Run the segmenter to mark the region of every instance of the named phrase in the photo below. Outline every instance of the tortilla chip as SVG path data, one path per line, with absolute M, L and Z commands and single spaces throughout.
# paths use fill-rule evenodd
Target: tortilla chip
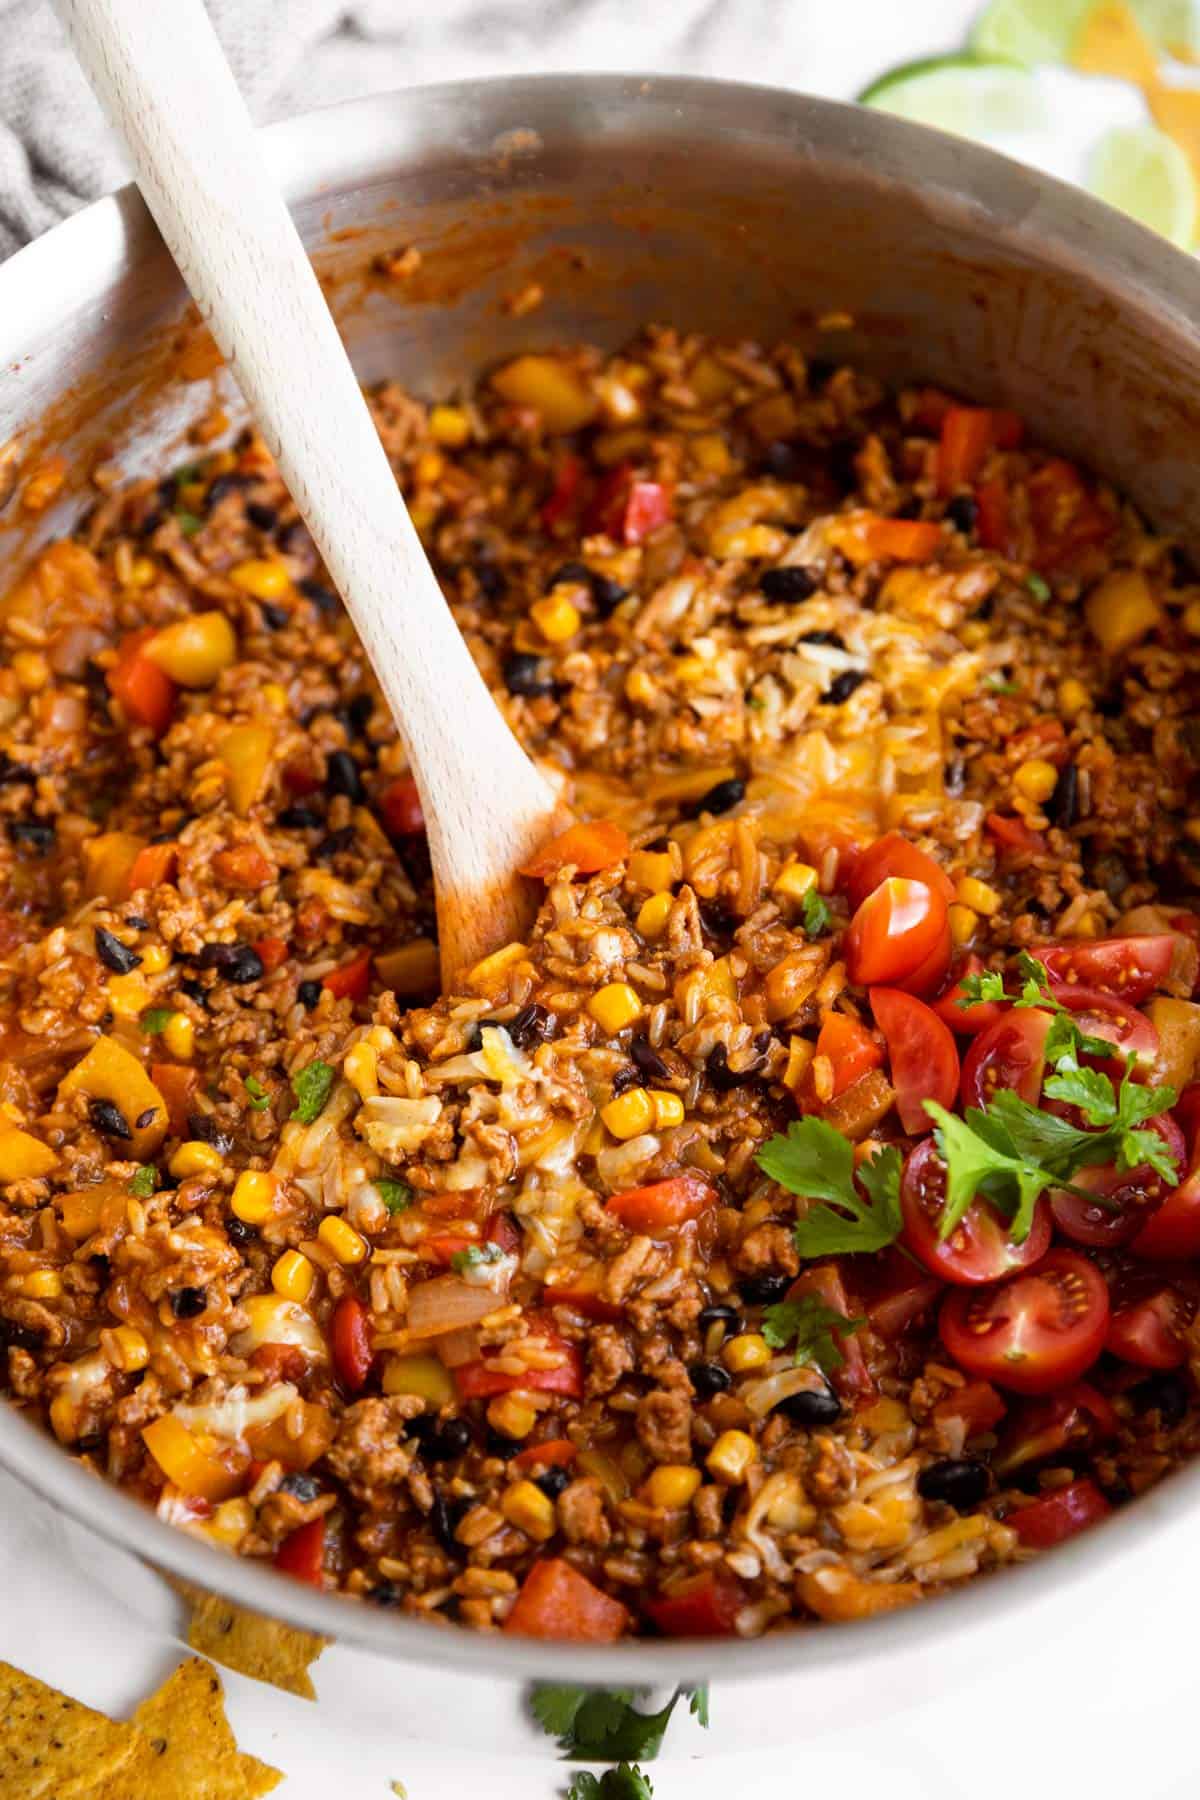
M 78 1800 L 91 1795 L 96 1785 L 116 1777 L 112 1792 L 121 1791 L 122 1779 L 117 1773 L 133 1757 L 138 1737 L 132 1725 L 115 1722 L 4 1662 L 0 1662 L 0 1800 Z
M 330 1640 L 316 1634 L 279 1624 L 262 1615 L 247 1611 L 180 1579 L 170 1582 L 193 1609 L 186 1640 L 193 1649 L 237 1672 L 314 1701 L 315 1690 L 308 1670 Z
M 165 1683 L 138 1708 L 134 1716 L 136 1747 L 130 1760 L 115 1776 L 90 1792 L 88 1800 L 253 1800 L 275 1788 L 283 1774 L 252 1757 L 240 1753 L 224 1714 L 222 1681 L 212 1665 L 196 1657 L 181 1663 Z

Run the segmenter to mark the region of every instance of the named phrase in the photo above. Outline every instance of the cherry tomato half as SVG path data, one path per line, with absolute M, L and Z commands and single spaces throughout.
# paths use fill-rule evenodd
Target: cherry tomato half
M 947 929 L 947 906 L 943 896 L 924 883 L 901 877 L 889 877 L 875 888 L 855 913 L 845 937 L 844 952 L 850 981 L 864 985 L 893 984 L 913 975 L 943 943 Z
M 1172 1285 L 1164 1285 L 1145 1297 L 1117 1307 L 1112 1313 L 1104 1345 L 1109 1352 L 1138 1367 L 1164 1370 L 1181 1366 L 1187 1359 L 1186 1331 L 1195 1313 L 1195 1306 Z
M 890 831 L 870 845 L 859 857 L 845 884 L 846 895 L 852 909 L 857 909 L 876 887 L 889 877 L 901 877 L 921 882 L 940 894 L 949 906 L 955 899 L 955 887 L 949 876 L 937 861 L 897 831 Z
M 1039 1008 L 1017 1008 L 1008 1011 L 975 1038 L 963 1063 L 961 1089 L 964 1106 L 985 1107 L 1000 1089 L 1010 1089 L 1031 1105 L 1036 1105 L 1040 1098 L 1044 1068 L 1044 1045 L 1052 1020 L 1052 1013 Z
M 959 1056 L 950 1030 L 928 1005 L 914 996 L 894 988 L 872 987 L 869 997 L 875 1020 L 885 1036 L 899 1117 L 906 1133 L 917 1135 L 930 1131 L 933 1123 L 923 1104 L 927 1099 L 952 1108 L 959 1084 Z
M 924 1266 L 947 1282 L 963 1286 L 977 1286 L 993 1282 L 1040 1261 L 1049 1247 L 1051 1232 L 1050 1210 L 1043 1200 L 1037 1203 L 1029 1235 L 1019 1245 L 1010 1239 L 1008 1223 L 985 1198 L 975 1198 L 956 1230 L 944 1241 L 938 1235 L 945 1203 L 945 1168 L 932 1139 L 925 1139 L 908 1155 L 901 1181 L 901 1208 L 904 1221 L 903 1243 Z
M 792 1301 L 813 1294 L 830 1309 L 849 1319 L 858 1310 L 848 1302 L 844 1285 L 836 1263 L 830 1262 L 811 1266 L 788 1287 L 786 1298 Z M 875 1392 L 875 1383 L 868 1366 L 859 1333 L 842 1336 L 835 1333 L 836 1343 L 844 1358 L 843 1364 L 833 1372 L 831 1379 L 839 1394 L 851 1400 L 865 1397 Z
M 944 985 L 949 968 L 952 951 L 952 940 L 948 918 L 947 923 L 936 945 L 908 976 L 897 980 L 895 984 L 898 989 L 913 995 L 923 997 L 939 992 Z
M 1061 945 L 1036 952 L 1053 981 L 1114 995 L 1136 1006 L 1157 989 L 1164 987 L 1180 957 L 1193 969 L 1196 961 L 1196 949 L 1181 933 L 1165 932 L 1154 935 L 1131 936 Z
M 1161 1175 L 1147 1163 L 1123 1172 L 1114 1162 L 1080 1169 L 1073 1178 L 1073 1185 L 1096 1197 L 1091 1203 L 1076 1193 L 1057 1189 L 1049 1197 L 1058 1231 L 1074 1243 L 1097 1247 L 1111 1246 L 1131 1241 L 1148 1222 L 1172 1191 Z M 1172 1117 L 1166 1113 L 1148 1122 L 1164 1141 L 1178 1170 L 1184 1163 L 1184 1136 Z
M 1005 1005 L 995 1001 L 981 1001 L 969 1006 L 960 1005 L 963 995 L 961 984 L 966 977 L 981 974 L 985 966 L 980 956 L 971 952 L 956 959 L 950 969 L 946 986 L 930 1004 L 935 1013 L 951 1030 L 961 1035 L 976 1035 L 998 1021 L 1005 1013 Z
M 1108 1287 L 1093 1263 L 1072 1250 L 1054 1250 L 1030 1268 L 985 1291 L 954 1290 L 943 1304 L 938 1327 L 945 1349 L 967 1372 L 1019 1393 L 1042 1394 L 1075 1380 L 1095 1361 L 1103 1346 L 1109 1318 Z
M 1152 1069 L 1158 1053 L 1158 1033 L 1149 1019 L 1126 1001 L 1099 990 L 1051 982 L 1049 990 L 1053 997 L 1073 1014 L 1080 1029 L 1088 1035 L 1106 1039 L 1114 1045 L 1114 1054 L 1124 1061 L 1131 1054 L 1135 1057 L 1134 1079 L 1145 1079 Z
M 873 1328 L 886 1339 L 900 1338 L 916 1320 L 927 1314 L 942 1294 L 943 1283 L 895 1245 L 875 1257 L 863 1260 L 866 1265 L 859 1278 L 866 1287 L 865 1308 Z
M 1073 1450 L 1098 1444 L 1115 1436 L 1119 1427 L 1116 1412 L 1107 1398 L 1087 1382 L 1077 1382 L 1055 1393 L 1019 1402 L 1006 1427 L 993 1465 L 1000 1478 L 1008 1482 L 1017 1470 Z
M 1168 1191 L 1155 1212 L 1130 1245 L 1133 1254 L 1140 1258 L 1173 1262 L 1200 1256 L 1200 1169 L 1194 1166 L 1180 1186 Z
M 331 1340 L 334 1364 L 342 1385 L 351 1392 L 358 1392 L 364 1386 L 374 1358 L 368 1312 L 361 1301 L 353 1295 L 345 1295 L 336 1303 L 331 1320 Z
M 1044 1549 L 1059 1543 L 1109 1515 L 1112 1507 L 1093 1481 L 1084 1478 L 1054 1491 L 1010 1516 L 1008 1521 L 1025 1547 Z

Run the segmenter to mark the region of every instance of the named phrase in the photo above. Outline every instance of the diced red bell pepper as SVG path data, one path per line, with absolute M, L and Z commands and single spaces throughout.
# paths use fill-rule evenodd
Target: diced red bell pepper
M 322 981 L 322 987 L 336 998 L 348 998 L 357 1003 L 365 1000 L 369 991 L 372 956 L 371 951 L 364 951 L 358 957 L 327 974 Z
M 567 455 L 558 466 L 550 493 L 540 507 L 540 516 L 543 527 L 549 532 L 565 521 L 577 503 L 585 473 L 585 466 L 578 457 Z
M 296 1530 L 285 1540 L 275 1554 L 274 1566 L 294 1578 L 319 1588 L 324 1586 L 324 1557 L 326 1526 L 323 1516 Z
M 1009 1521 L 1023 1545 L 1041 1550 L 1056 1545 L 1109 1515 L 1113 1508 L 1094 1482 L 1084 1478 L 1054 1491 L 1010 1516 Z
M 331 1320 L 331 1340 L 334 1365 L 342 1385 L 350 1392 L 358 1393 L 365 1384 L 374 1358 L 368 1313 L 362 1302 L 355 1295 L 345 1295 L 336 1303 Z
M 242 843 L 218 852 L 213 856 L 213 869 L 219 880 L 227 885 L 255 892 L 275 879 L 275 868 L 265 855 L 253 845 Z
M 654 1237 L 676 1229 L 699 1216 L 718 1202 L 718 1196 L 714 1187 L 701 1176 L 688 1173 L 611 1196 L 605 1208 L 632 1232 Z
M 298 797 L 306 796 L 319 790 L 322 784 L 320 776 L 310 764 L 297 761 L 285 763 L 282 769 L 282 779 L 289 792 Z
M 844 1013 L 830 1012 L 822 1023 L 816 1043 L 816 1055 L 828 1059 L 833 1069 L 833 1098 L 837 1097 L 869 1071 L 881 1067 L 884 1061 L 884 1051 L 864 1024 Z
M 568 1439 L 558 1439 L 529 1446 L 512 1458 L 509 1467 L 515 1470 L 525 1470 L 535 1466 L 566 1467 L 573 1463 L 578 1453 L 577 1446 Z
M 976 531 L 979 543 L 984 547 L 1010 557 L 1016 555 L 1016 545 L 1012 536 L 1010 494 L 1004 480 L 994 477 L 976 486 L 974 496 L 977 510 Z
M 421 1253 L 437 1263 L 448 1267 L 455 1255 L 464 1253 L 477 1243 L 476 1239 L 460 1233 L 443 1233 L 428 1236 L 421 1240 Z
M 973 1381 L 943 1397 L 934 1404 L 934 1417 L 940 1420 L 955 1418 L 963 1420 L 967 1437 L 991 1430 L 1005 1417 L 1007 1404 L 998 1391 L 989 1382 Z
M 150 1066 L 150 1078 L 167 1105 L 170 1133 L 178 1137 L 188 1136 L 187 1122 L 199 1084 L 199 1077 L 195 1068 L 164 1062 L 153 1062 Z
M 106 683 L 132 723 L 147 726 L 158 737 L 165 732 L 173 716 L 177 691 L 175 684 L 158 665 L 144 653 L 144 645 L 157 634 L 152 627 L 126 636 L 118 650 L 117 662 L 107 672 Z
M 571 865 L 581 874 L 591 874 L 620 862 L 628 855 L 630 846 L 627 833 L 612 821 L 603 819 L 574 824 L 545 844 L 520 871 L 526 876 L 548 880 L 556 876 L 561 868 Z
M 282 966 L 288 956 L 288 944 L 278 937 L 265 937 L 254 941 L 253 948 L 260 958 L 267 973 L 272 972 Z
M 127 880 L 130 895 L 142 889 L 154 889 L 172 880 L 175 874 L 178 856 L 178 845 L 174 843 L 147 844 L 135 856 Z
M 394 836 L 415 836 L 425 831 L 425 822 L 421 800 L 416 781 L 412 776 L 405 776 L 391 783 L 380 796 L 379 807 L 387 830 Z
M 488 1369 L 482 1360 L 461 1365 L 453 1371 L 459 1398 L 463 1400 L 488 1397 L 520 1389 L 531 1391 L 559 1393 L 578 1398 L 583 1394 L 583 1363 L 578 1347 L 545 1332 L 546 1341 L 562 1360 L 553 1368 L 531 1369 L 519 1376 Z
M 545 1558 L 533 1563 L 504 1626 L 505 1633 L 552 1640 L 600 1643 L 615 1643 L 628 1631 L 631 1621 L 627 1609 L 562 1558 Z
M 1034 831 L 1015 815 L 1005 815 L 993 812 L 986 815 L 985 830 L 1003 850 L 1009 850 L 1038 854 L 1045 850 L 1045 839 L 1041 833 Z
M 735 1634 L 738 1615 L 746 1601 L 746 1594 L 740 1582 L 729 1571 L 714 1569 L 689 1578 L 678 1586 L 662 1592 L 645 1603 L 646 1615 L 664 1635 L 677 1638 L 730 1636 Z
M 636 545 L 669 521 L 672 507 L 672 490 L 667 484 L 639 477 L 631 464 L 621 464 L 609 472 L 601 481 L 587 515 L 587 530 L 598 532 L 627 545 Z
M 562 1284 L 546 1285 L 543 1290 L 543 1302 L 549 1306 L 565 1306 L 587 1318 L 600 1322 L 618 1322 L 623 1316 L 623 1306 L 602 1297 L 600 1271 L 589 1270 L 570 1278 Z

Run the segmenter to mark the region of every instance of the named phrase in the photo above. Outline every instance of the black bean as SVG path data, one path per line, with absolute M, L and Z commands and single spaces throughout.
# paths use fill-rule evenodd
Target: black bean
M 306 1505 L 317 1499 L 320 1492 L 320 1482 L 311 1475 L 299 1472 L 290 1472 L 280 1483 L 278 1491 L 289 1495 Z
M 0 750 L 0 786 L 24 782 L 33 784 L 36 780 L 36 776 L 30 768 L 14 762 L 6 751 Z
M 1109 1503 L 1116 1507 L 1128 1504 L 1134 1497 L 1134 1491 L 1128 1482 L 1122 1478 L 1118 1477 L 1110 1482 L 1103 1484 L 1102 1490 Z
M 569 561 L 555 570 L 546 580 L 545 591 L 549 592 L 558 584 L 583 584 L 590 588 L 592 581 L 592 573 L 585 563 L 578 561 Z
M 657 854 L 665 853 L 670 850 L 671 839 L 665 835 L 660 835 L 643 847 L 648 851 Z
M 126 1119 L 114 1102 L 104 1099 L 92 1099 L 89 1104 L 89 1118 L 93 1128 L 106 1137 L 126 1141 L 132 1140 L 132 1132 Z
M 504 573 L 495 563 L 485 559 L 481 559 L 471 565 L 474 577 L 483 595 L 490 600 L 497 600 L 503 596 L 507 583 Z
M 845 651 L 847 647 L 842 637 L 838 632 L 831 630 L 815 630 L 804 634 L 796 641 L 800 643 L 832 647 Z
M 357 762 L 347 750 L 336 750 L 328 756 L 325 784 L 326 791 L 330 796 L 343 795 L 358 805 L 366 798 Z
M 833 1424 L 841 1415 L 843 1409 L 840 1400 L 828 1387 L 802 1390 L 783 1399 L 774 1410 L 781 1412 L 795 1423 L 808 1427 Z
M 611 1097 L 616 1098 L 633 1088 L 641 1085 L 642 1077 L 638 1070 L 632 1065 L 627 1065 L 617 1071 L 611 1082 Z
M 923 504 L 920 498 L 916 496 L 912 496 L 897 507 L 894 515 L 896 518 L 909 520 L 919 518 L 921 513 Z
M 975 529 L 978 518 L 978 506 L 974 498 L 968 494 L 962 494 L 954 497 L 947 506 L 945 516 L 957 531 L 969 537 Z
M 321 862 L 329 861 L 352 848 L 356 838 L 355 828 L 349 825 L 328 833 L 313 847 L 312 854 L 314 861 Z
M 1061 829 L 1067 829 L 1077 821 L 1079 814 L 1078 772 L 1074 762 L 1068 762 L 1059 772 L 1047 811 L 1052 822 Z
M 554 681 L 545 676 L 541 659 L 530 653 L 515 652 L 505 658 L 502 666 L 503 678 L 508 692 L 513 695 L 530 698 L 543 696 L 552 692 L 554 687 Z
M 791 1283 L 791 1277 L 781 1273 L 765 1273 L 748 1277 L 739 1283 L 739 1291 L 744 1302 L 749 1305 L 768 1306 L 782 1299 Z
M 510 1438 L 489 1428 L 485 1440 L 485 1448 L 487 1455 L 505 1461 L 511 1460 L 515 1456 L 525 1447 L 521 1440 Z
M 756 1078 L 757 1072 L 753 1066 L 740 1072 L 731 1070 L 728 1065 L 728 1053 L 724 1043 L 717 1043 L 710 1051 L 706 1060 L 706 1075 L 713 1088 L 720 1092 L 727 1092 L 742 1086 Z
M 143 518 L 138 528 L 138 535 L 143 538 L 151 536 L 162 524 L 166 516 L 165 510 L 160 507 L 154 507 Z
M 1191 1389 L 1185 1377 L 1175 1370 L 1157 1374 L 1136 1385 L 1132 1391 L 1132 1396 L 1140 1412 L 1158 1411 L 1163 1427 L 1169 1429 L 1179 1424 L 1187 1414 L 1191 1401 Z
M 290 615 L 286 608 L 269 602 L 260 602 L 260 610 L 264 623 L 272 630 L 282 629 L 289 621 Z
M 179 1319 L 188 1319 L 196 1317 L 203 1313 L 207 1305 L 207 1296 L 204 1287 L 185 1286 L 171 1292 L 169 1298 L 172 1314 Z
M 775 602 L 799 602 L 809 597 L 818 590 L 821 583 L 820 572 L 802 565 L 792 565 L 764 570 L 758 578 L 758 590 L 768 599 Z
M 555 1466 L 536 1478 L 535 1484 L 551 1501 L 556 1500 L 568 1485 L 570 1478 L 564 1468 Z
M 156 1120 L 159 1108 L 155 1105 L 151 1105 L 138 1115 L 135 1121 L 135 1125 L 138 1130 L 145 1130 Z
M 312 1010 L 319 1002 L 322 991 L 321 983 L 313 979 L 305 979 L 298 984 L 297 991 L 297 1000 L 308 1010 Z
M 381 1607 L 392 1607 L 402 1605 L 404 1598 L 403 1590 L 396 1584 L 390 1581 L 384 1580 L 367 1589 L 365 1596 L 366 1600 Z
M 275 508 L 258 502 L 250 501 L 245 508 L 246 516 L 250 524 L 262 532 L 273 532 L 278 524 L 278 513 Z
M 466 1554 L 464 1547 L 457 1542 L 456 1531 L 474 1502 L 466 1498 L 447 1499 L 441 1492 L 436 1492 L 429 1515 L 429 1520 L 434 1535 L 441 1546 L 449 1555 L 461 1557 Z
M 472 1436 L 470 1426 L 463 1419 L 449 1419 L 426 1438 L 422 1445 L 422 1457 L 428 1462 L 441 1462 L 455 1460 L 464 1455 L 471 1446 Z
M 1114 852 L 1096 855 L 1091 862 L 1091 877 L 1094 884 L 1103 888 L 1112 900 L 1118 900 L 1130 884 L 1132 878 L 1124 861 Z
M 843 705 L 867 678 L 866 672 L 858 670 L 847 670 L 835 677 L 824 697 L 825 704 Z
M 225 1223 L 226 1234 L 230 1242 L 243 1247 L 257 1239 L 258 1235 L 257 1229 L 234 1216 L 230 1216 Z
M 351 731 L 355 736 L 364 737 L 375 708 L 374 696 L 368 692 L 360 692 L 353 697 L 346 707 L 346 715 Z
M 785 440 L 776 440 L 767 446 L 762 459 L 762 470 L 782 480 L 791 480 L 799 477 L 802 470 L 802 459 L 796 447 Z
M 251 945 L 239 943 L 232 944 L 212 943 L 204 946 L 195 958 L 200 969 L 214 970 L 223 978 L 235 984 L 246 984 L 261 979 L 265 971 L 261 958 Z
M 741 802 L 745 795 L 746 783 L 742 778 L 732 777 L 717 783 L 705 793 L 692 809 L 693 816 L 698 816 L 702 813 L 723 814 Z
M 204 505 L 206 512 L 210 511 L 227 495 L 245 486 L 247 478 L 236 473 L 227 473 L 216 476 L 210 483 L 206 492 Z
M 405 1421 L 402 1433 L 402 1438 L 414 1440 L 423 1448 L 438 1432 L 439 1422 L 434 1414 L 424 1413 Z
M 301 594 L 312 601 L 321 612 L 332 612 L 337 611 L 341 603 L 336 593 L 326 585 L 312 578 L 302 578 L 296 585 Z
M 671 1073 L 667 1064 L 645 1037 L 635 1037 L 630 1044 L 630 1053 L 642 1076 L 648 1079 L 659 1080 L 669 1079 Z
M 594 574 L 591 584 L 593 601 L 600 617 L 605 618 L 611 615 L 618 605 L 629 596 L 632 590 L 609 577 Z
M 87 1259 L 89 1264 L 99 1283 L 105 1284 L 109 1281 L 111 1274 L 111 1262 L 109 1257 L 102 1253 L 95 1253 Z
M 281 810 L 276 817 L 276 822 L 282 828 L 299 830 L 320 828 L 323 823 L 323 817 L 310 806 L 302 804 L 293 804 Z
M 139 966 L 143 960 L 137 952 L 119 940 L 113 933 L 99 926 L 93 934 L 98 958 L 109 969 L 124 975 Z
M 703 1401 L 727 1390 L 731 1384 L 732 1378 L 729 1372 L 720 1364 L 708 1360 L 691 1364 L 688 1370 L 689 1378 L 696 1393 Z
M 36 821 L 10 820 L 8 824 L 8 832 L 10 839 L 15 845 L 28 847 L 36 856 L 48 855 L 55 847 L 56 835 L 53 825 Z
M 197 1005 L 206 1010 L 208 1009 L 208 996 L 207 991 L 201 983 L 190 977 L 183 977 L 179 983 L 180 991 Z
M 529 1003 L 518 1011 L 508 1026 L 509 1037 L 517 1048 L 528 1049 L 549 1037 L 551 1016 L 547 1008 L 537 1003 Z
M 718 1323 L 725 1324 L 729 1333 L 734 1333 L 739 1329 L 741 1321 L 739 1311 L 731 1305 L 724 1303 L 715 1303 L 707 1306 L 699 1313 L 697 1323 L 702 1331 L 713 1325 Z
M 474 1021 L 467 1036 L 465 1048 L 470 1053 L 478 1051 L 482 1045 L 482 1033 L 485 1028 L 506 1028 L 501 1021 L 489 1017 Z
M 724 904 L 718 901 L 702 901 L 697 905 L 702 924 L 711 935 L 720 936 L 729 936 L 738 928 L 739 920 Z
M 189 1113 L 187 1120 L 188 1135 L 191 1139 L 206 1142 L 224 1154 L 232 1148 L 232 1140 L 221 1128 L 214 1115 L 196 1111 Z
M 20 1325 L 13 1321 L 0 1316 L 0 1349 L 18 1349 L 36 1353 L 41 1347 L 41 1333 L 33 1328 Z
M 939 1461 L 921 1470 L 917 1480 L 917 1491 L 924 1499 L 944 1502 L 960 1511 L 969 1511 L 981 1503 L 989 1491 L 990 1475 L 986 1465 L 975 1458 L 952 1458 Z

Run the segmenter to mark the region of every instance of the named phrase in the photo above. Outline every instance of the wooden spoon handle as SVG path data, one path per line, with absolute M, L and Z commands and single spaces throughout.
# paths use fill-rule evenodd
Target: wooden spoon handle
M 263 165 L 253 126 L 200 0 L 55 0 L 77 56 L 128 148 L 144 197 L 257 422 L 356 626 L 397 723 L 422 794 L 438 900 L 444 979 L 514 933 L 526 902 L 511 873 L 553 826 L 557 798 L 516 742 L 486 689 L 430 569 L 322 293 L 286 207 Z

